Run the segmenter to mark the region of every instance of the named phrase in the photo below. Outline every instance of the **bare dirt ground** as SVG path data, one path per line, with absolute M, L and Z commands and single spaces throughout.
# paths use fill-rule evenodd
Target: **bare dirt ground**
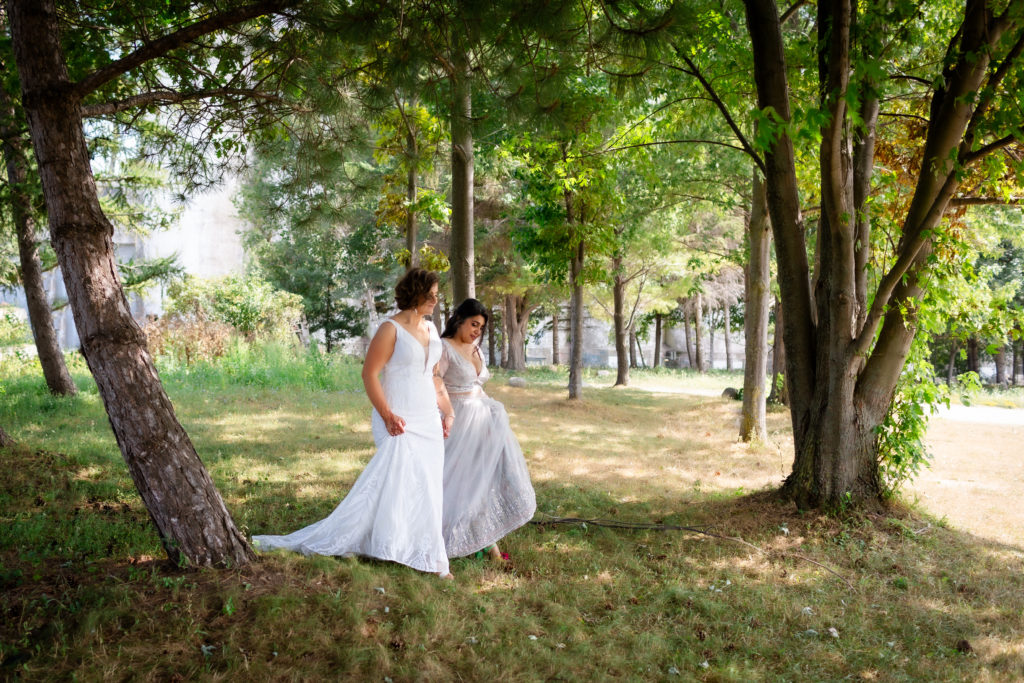
M 1024 550 L 1024 410 L 986 407 L 953 406 L 932 419 L 928 431 L 927 443 L 933 456 L 931 467 L 922 471 L 905 493 L 912 500 L 916 498 L 925 509 L 940 518 L 944 517 L 952 527 Z

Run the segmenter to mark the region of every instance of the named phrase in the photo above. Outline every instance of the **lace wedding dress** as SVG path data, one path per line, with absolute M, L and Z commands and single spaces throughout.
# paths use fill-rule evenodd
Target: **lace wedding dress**
M 377 451 L 347 495 L 327 518 L 286 536 L 253 536 L 253 542 L 259 550 L 282 548 L 308 554 L 336 556 L 359 555 L 397 562 L 422 571 L 446 574 L 449 568 L 442 532 L 442 475 L 444 455 L 444 440 L 432 376 L 441 352 L 441 342 L 435 327 L 431 323 L 429 345 L 425 347 L 399 323 L 388 319 L 396 328 L 395 348 L 382 373 L 382 385 L 391 410 L 405 420 L 405 433 L 391 437 L 377 410 L 372 413 L 372 429 Z
M 535 495 L 520 445 L 510 427 L 508 416 L 502 404 L 488 397 L 482 389 L 490 373 L 484 364 L 479 375 L 472 362 L 460 354 L 446 339 L 442 339 L 443 349 L 439 365 L 456 417 L 445 444 L 443 514 L 443 534 L 448 557 L 461 557 L 485 548 L 531 520 L 536 509 Z

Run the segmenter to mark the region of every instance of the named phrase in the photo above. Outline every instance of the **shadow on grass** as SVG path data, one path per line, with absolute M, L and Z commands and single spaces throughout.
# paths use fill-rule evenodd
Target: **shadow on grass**
M 502 544 L 515 563 L 510 571 L 472 560 L 456 560 L 454 586 L 391 563 L 273 553 L 251 566 L 224 572 L 183 571 L 164 565 L 159 543 L 93 399 L 57 400 L 44 420 L 32 417 L 46 401 L 41 397 L 19 399 L 13 433 L 45 448 L 4 451 L 10 475 L 0 483 L 0 570 L 3 676 L 25 678 L 355 678 L 572 680 L 627 678 L 739 680 L 1010 680 L 1024 675 L 1021 624 L 1024 607 L 1022 550 L 946 529 L 941 523 L 903 510 L 838 518 L 801 513 L 764 491 L 750 494 L 772 454 L 736 447 L 728 424 L 734 406 L 711 399 L 655 397 L 640 391 L 599 391 L 581 404 L 553 398 L 553 390 L 496 388 L 519 430 L 535 478 L 541 522 L 549 516 L 694 526 L 716 534 L 607 528 L 598 524 L 532 524 L 513 533 Z M 363 396 L 245 388 L 179 393 L 179 412 L 240 526 L 252 532 L 286 533 L 327 516 L 374 452 Z M 718 482 L 729 477 L 748 482 L 744 489 Z

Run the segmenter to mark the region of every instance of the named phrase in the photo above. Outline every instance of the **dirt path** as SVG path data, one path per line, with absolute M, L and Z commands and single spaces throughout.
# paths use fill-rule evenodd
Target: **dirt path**
M 926 510 L 939 517 L 945 517 L 951 526 L 982 537 L 1024 549 L 1024 411 L 999 408 L 953 406 L 951 410 L 945 411 L 931 420 L 926 441 L 934 457 L 931 467 L 921 472 L 907 491 L 908 497 L 918 499 Z

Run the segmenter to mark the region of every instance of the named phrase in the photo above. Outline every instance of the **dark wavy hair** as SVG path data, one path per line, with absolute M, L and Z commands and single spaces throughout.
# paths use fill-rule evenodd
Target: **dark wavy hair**
M 458 329 L 465 320 L 477 316 L 483 316 L 485 327 L 489 319 L 489 311 L 481 302 L 473 298 L 467 298 L 456 308 L 446 324 L 441 336 L 445 338 L 454 338 Z
M 395 301 L 400 311 L 414 308 L 421 304 L 428 296 L 433 285 L 439 282 L 438 273 L 421 268 L 413 267 L 403 276 L 395 286 Z

